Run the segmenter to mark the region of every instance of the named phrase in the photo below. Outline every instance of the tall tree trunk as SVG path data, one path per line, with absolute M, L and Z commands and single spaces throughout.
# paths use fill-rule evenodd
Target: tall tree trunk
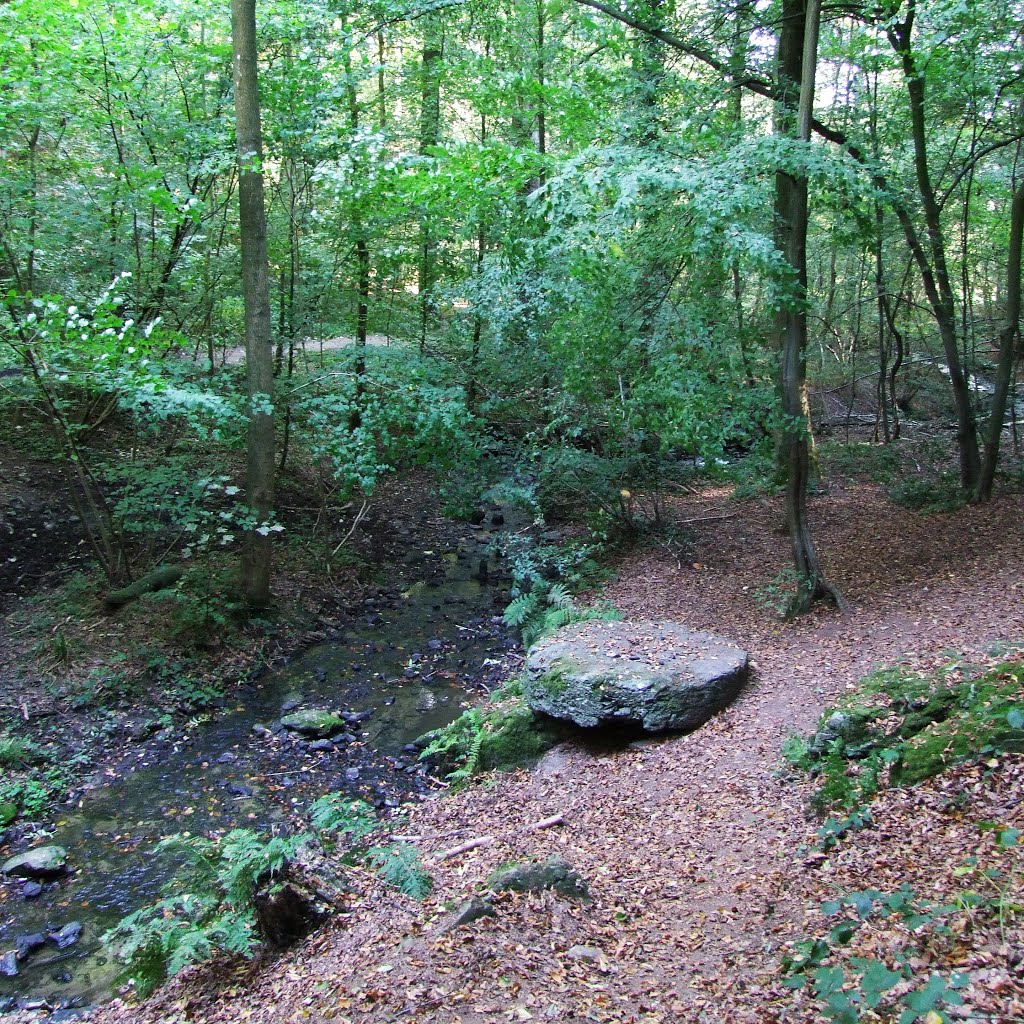
M 420 151 L 422 156 L 438 143 L 440 135 L 440 104 L 441 64 L 443 56 L 443 24 L 439 14 L 430 14 L 424 20 L 425 24 L 421 72 Z M 420 306 L 420 351 L 424 353 L 432 306 L 432 294 L 435 282 L 435 258 L 436 242 L 432 233 L 429 214 L 424 212 L 420 228 L 418 287 Z
M 807 499 L 810 471 L 810 430 L 806 401 L 806 366 L 807 316 L 804 302 L 807 288 L 808 183 L 806 173 L 779 170 L 776 175 L 776 221 L 777 243 L 793 272 L 797 292 L 779 313 L 776 325 L 781 345 L 781 393 L 783 413 L 782 444 L 786 470 L 785 511 L 798 587 L 787 614 L 792 616 L 806 610 L 815 600 L 829 595 L 842 607 L 842 597 L 824 580 L 808 522 Z M 779 45 L 779 74 L 784 106 L 777 123 L 777 130 L 787 130 L 803 143 L 809 143 L 813 102 L 820 5 L 818 0 L 784 0 L 782 27 Z M 799 100 L 795 127 L 791 101 L 797 89 L 793 74 L 799 68 Z
M 917 0 L 910 0 L 906 20 L 893 24 L 888 31 L 889 42 L 900 58 L 909 102 L 915 174 L 927 232 L 930 261 L 922 245 L 910 244 L 921 275 L 926 295 L 938 328 L 948 369 L 956 413 L 961 486 L 974 491 L 978 482 L 980 467 L 977 427 L 970 388 L 959 347 L 954 293 L 948 270 L 945 239 L 941 222 L 941 210 L 931 176 L 927 150 L 925 81 L 913 54 L 912 39 Z
M 1012 376 L 1021 334 L 1021 305 L 1022 243 L 1024 243 L 1024 182 L 1020 183 L 1014 193 L 1011 206 L 1010 231 L 1006 285 L 1005 322 L 999 338 L 999 351 L 995 384 L 982 464 L 975 498 L 976 502 L 987 502 L 991 500 L 1003 426 Z
M 242 584 L 246 599 L 252 607 L 266 607 L 270 601 L 271 549 L 270 533 L 265 529 L 274 505 L 274 470 L 273 359 L 266 218 L 262 166 L 263 155 L 258 87 L 255 0 L 233 0 L 231 5 L 239 195 L 241 251 L 241 273 L 244 295 L 247 384 L 250 406 L 247 445 L 247 502 L 256 524 L 246 533 L 242 559 Z

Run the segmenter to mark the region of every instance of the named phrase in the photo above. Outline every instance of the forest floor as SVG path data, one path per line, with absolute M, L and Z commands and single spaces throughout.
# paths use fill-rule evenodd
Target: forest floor
M 964 765 L 918 787 L 885 791 L 873 802 L 874 825 L 827 852 L 819 848 L 817 819 L 807 812 L 808 783 L 787 770 L 779 749 L 787 734 L 811 731 L 823 708 L 875 668 L 906 658 L 926 668 L 950 651 L 981 657 L 992 644 L 1024 640 L 1024 499 L 1012 494 L 985 508 L 923 516 L 895 507 L 875 485 L 846 481 L 813 500 L 813 523 L 827 573 L 851 603 L 848 616 L 823 608 L 793 623 L 782 623 L 766 605 L 765 582 L 788 562 L 778 499 L 731 500 L 728 488 L 711 488 L 672 500 L 670 514 L 693 534 L 687 549 L 653 547 L 621 557 L 607 595 L 627 618 L 666 618 L 722 633 L 751 652 L 754 679 L 734 706 L 691 735 L 612 748 L 561 745 L 533 771 L 493 777 L 462 791 L 413 807 L 401 831 L 412 836 L 435 878 L 432 896 L 420 903 L 389 890 L 370 872 L 352 868 L 349 911 L 293 952 L 248 964 L 223 962 L 187 971 L 142 1005 L 114 1004 L 94 1014 L 98 1022 L 463 1022 L 467 1024 L 527 1020 L 569 1022 L 807 1022 L 825 1019 L 806 993 L 785 988 L 779 966 L 800 940 L 829 932 L 820 903 L 869 886 L 889 893 L 903 883 L 937 901 L 960 889 L 971 858 L 998 856 L 985 822 L 1024 829 L 1020 796 L 1024 757 L 994 756 L 983 769 Z M 1024 1019 L 1021 926 L 1012 909 L 1022 902 L 1020 861 L 1013 859 L 1003 877 L 999 919 L 979 914 L 911 961 L 918 978 L 950 964 L 973 972 L 974 981 L 950 1016 L 1007 1023 Z M 569 902 L 551 893 L 495 896 L 497 915 L 454 929 L 444 927 L 452 908 L 486 889 L 485 880 L 500 864 L 562 855 L 588 881 L 592 903 Z M 894 926 L 870 927 L 857 939 L 866 949 L 896 951 L 901 938 Z M 460 855 L 433 862 L 429 858 L 476 836 L 492 839 Z M 530 832 L 524 827 L 559 814 L 565 824 Z

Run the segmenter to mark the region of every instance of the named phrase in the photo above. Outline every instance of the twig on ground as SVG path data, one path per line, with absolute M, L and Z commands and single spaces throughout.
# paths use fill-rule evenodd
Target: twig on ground
M 447 850 L 440 852 L 427 859 L 434 864 L 447 860 L 474 849 L 494 843 L 496 836 L 483 836 L 472 838 Z M 518 834 L 527 834 L 552 827 L 565 824 L 564 816 L 560 813 L 524 827 L 518 830 Z

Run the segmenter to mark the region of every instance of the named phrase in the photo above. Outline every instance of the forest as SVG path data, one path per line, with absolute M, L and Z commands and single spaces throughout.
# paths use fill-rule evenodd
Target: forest
M 1017 0 L 691 0 L 230 0 L 0 0 L 0 1019 L 352 1021 L 916 1022 L 1024 1020 L 1020 781 L 1024 769 L 1022 271 L 1024 240 L 1024 5 Z M 697 718 L 590 708 L 614 683 L 574 681 L 559 643 L 660 671 L 692 649 L 737 664 L 736 686 Z

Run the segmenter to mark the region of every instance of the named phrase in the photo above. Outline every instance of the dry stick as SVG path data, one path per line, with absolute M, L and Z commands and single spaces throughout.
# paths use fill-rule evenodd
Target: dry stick
M 365 516 L 369 508 L 369 500 L 364 500 L 361 507 L 354 520 L 349 530 L 332 552 L 332 556 L 336 555 L 341 548 L 351 537 Z
M 429 860 L 436 863 L 449 859 L 471 850 L 495 842 L 495 836 L 484 836 L 468 840 L 454 847 L 433 856 Z
M 716 515 L 680 520 L 676 525 L 687 525 L 696 523 L 725 520 L 735 518 L 738 513 L 729 513 L 727 514 Z
M 454 847 L 436 854 L 429 858 L 430 862 L 437 863 L 452 858 L 476 848 L 494 843 L 496 836 L 484 836 L 470 839 Z M 518 834 L 526 834 L 559 825 L 565 825 L 565 818 L 559 813 L 520 829 Z
M 525 834 L 530 833 L 559 825 L 565 825 L 564 816 L 560 813 L 537 822 L 522 829 L 521 833 Z

